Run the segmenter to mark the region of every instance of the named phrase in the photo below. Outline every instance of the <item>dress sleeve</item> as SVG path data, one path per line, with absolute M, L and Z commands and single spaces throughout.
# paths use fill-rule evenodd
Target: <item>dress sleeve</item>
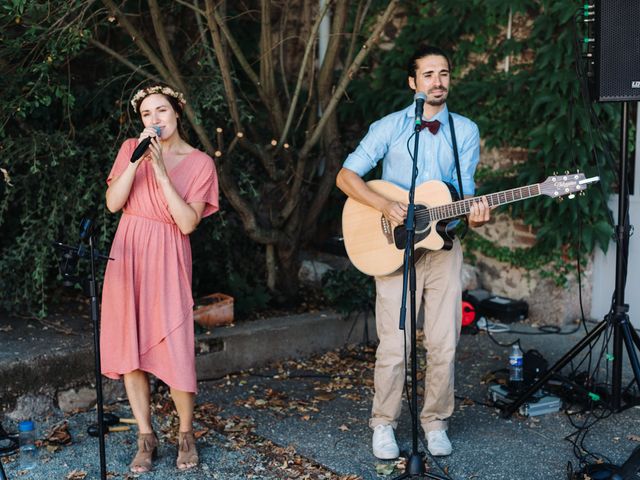
M 137 140 L 132 138 L 125 141 L 121 146 L 111 170 L 106 181 L 109 185 L 111 181 L 121 175 L 126 169 L 130 160 L 132 154 L 137 144 Z
M 200 167 L 192 181 L 185 197 L 186 203 L 204 202 L 206 204 L 202 216 L 203 218 L 216 212 L 219 208 L 219 194 L 218 181 L 216 169 L 213 159 L 204 153 L 200 154 Z

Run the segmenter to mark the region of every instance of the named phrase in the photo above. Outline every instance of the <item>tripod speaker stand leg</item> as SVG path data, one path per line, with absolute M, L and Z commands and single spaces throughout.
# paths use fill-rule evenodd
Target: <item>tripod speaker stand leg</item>
M 607 326 L 607 321 L 603 320 L 585 337 L 577 344 L 544 374 L 541 378 L 525 391 L 513 402 L 506 407 L 502 415 L 505 419 L 509 417 L 530 397 L 536 392 L 554 375 L 566 365 L 586 347 L 595 342 L 600 336 Z
M 629 307 L 624 302 L 625 288 L 627 273 L 630 231 L 629 220 L 629 214 L 627 148 L 628 103 L 623 101 L 621 112 L 620 160 L 619 175 L 618 224 L 615 229 L 616 237 L 616 264 L 614 300 L 610 313 L 591 332 L 552 367 L 533 385 L 505 409 L 503 417 L 509 417 L 532 395 L 548 381 L 550 377 L 560 370 L 585 348 L 597 339 L 607 326 L 613 326 L 613 356 L 611 402 L 612 411 L 618 412 L 622 409 L 621 402 L 623 355 L 623 346 L 626 348 L 637 385 L 640 389 L 640 364 L 635 347 L 640 348 L 640 340 L 637 334 L 630 325 L 628 313 Z

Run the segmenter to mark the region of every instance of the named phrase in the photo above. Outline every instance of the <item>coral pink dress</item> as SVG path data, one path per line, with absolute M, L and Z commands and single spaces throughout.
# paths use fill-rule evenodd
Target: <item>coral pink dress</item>
M 101 368 L 103 375 L 117 380 L 123 374 L 139 369 L 153 374 L 170 386 L 181 391 L 196 392 L 192 284 L 192 261 L 189 237 L 181 232 L 171 216 L 163 193 L 156 181 L 151 164 L 144 160 L 139 167 L 113 241 L 105 275 L 102 299 L 101 322 Z M 179 162 L 168 174 L 176 190 L 187 203 L 206 202 L 203 217 L 218 211 L 218 183 L 213 159 L 203 152 L 194 150 Z M 137 139 L 129 139 L 122 145 L 106 183 L 123 173 L 137 144 Z

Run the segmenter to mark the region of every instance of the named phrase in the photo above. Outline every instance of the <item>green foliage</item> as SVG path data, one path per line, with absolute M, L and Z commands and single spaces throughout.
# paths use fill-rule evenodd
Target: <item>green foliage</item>
M 464 239 L 465 258 L 469 261 L 475 261 L 475 252 L 481 252 L 485 255 L 515 267 L 522 268 L 529 271 L 539 271 L 542 278 L 550 278 L 559 286 L 566 285 L 568 275 L 573 272 L 576 264 L 574 259 L 569 255 L 576 252 L 572 249 L 560 250 L 561 249 L 548 250 L 538 244 L 530 248 L 519 248 L 511 249 L 507 247 L 499 246 L 471 230 L 470 229 Z M 586 258 L 581 263 L 583 268 L 586 264 Z
M 477 193 L 487 193 L 539 182 L 556 172 L 581 170 L 589 176 L 601 176 L 601 182 L 578 201 L 531 200 L 513 204 L 508 211 L 536 229 L 538 240 L 536 248 L 509 255 L 511 259 L 529 257 L 522 265 L 534 269 L 542 268 L 551 256 L 562 258 L 560 252 L 570 244 L 570 257 L 578 248 L 582 254 L 589 253 L 597 246 L 606 249 L 612 232 L 605 200 L 614 182 L 615 169 L 610 166 L 616 155 L 618 128 L 616 108 L 610 104 L 592 105 L 583 100 L 576 62 L 580 54 L 575 44 L 580 35 L 575 29 L 576 17 L 582 3 L 571 0 L 523 0 L 510 2 L 479 0 L 436 0 L 406 4 L 408 23 L 399 35 L 392 56 L 386 52 L 371 56 L 373 67 L 370 77 L 364 77 L 354 83 L 351 95 L 355 100 L 343 113 L 349 117 L 360 116 L 370 121 L 410 104 L 412 92 L 407 87 L 405 62 L 419 43 L 431 43 L 452 52 L 453 74 L 448 107 L 473 119 L 479 125 L 485 148 L 517 147 L 528 151 L 528 161 L 503 170 L 481 169 L 476 179 L 480 186 Z M 514 32 L 530 29 L 529 34 L 507 39 L 505 34 L 510 7 L 514 15 Z M 476 241 L 466 249 L 477 248 L 485 254 L 498 257 L 504 255 L 487 243 Z M 506 73 L 503 67 L 506 54 L 511 56 L 510 70 Z M 514 62 L 521 57 L 525 62 Z
M 373 278 L 365 275 L 352 267 L 342 270 L 330 270 L 322 277 L 323 293 L 329 304 L 341 313 L 348 314 L 361 312 L 370 310 L 374 304 L 375 298 L 375 286 Z
M 119 147 L 127 137 L 136 136 L 141 124 L 138 118 L 129 118 L 128 101 L 141 78 L 133 78 L 126 68 L 100 55 L 88 43 L 93 33 L 83 27 L 89 17 L 95 16 L 97 3 L 78 1 L 64 2 L 5 2 L 0 9 L 0 83 L 0 167 L 8 173 L 10 183 L 0 177 L 0 308 L 11 312 L 44 316 L 48 306 L 57 301 L 61 280 L 58 270 L 58 254 L 51 244 L 55 240 L 72 245 L 78 244 L 80 219 L 91 216 L 99 226 L 96 242 L 100 252 L 107 252 L 120 215 L 111 215 L 104 206 L 105 181 Z M 222 213 L 204 220 L 192 238 L 194 265 L 194 296 L 218 291 L 234 295 L 239 310 L 264 304 L 265 295 L 260 293 L 260 276 L 254 274 L 261 269 L 261 248 L 247 239 L 235 215 L 223 213 L 227 206 L 222 202 Z M 190 101 L 200 115 L 200 123 L 212 131 L 227 122 L 221 115 L 222 88 L 218 70 L 200 59 L 205 58 L 202 44 L 184 38 L 184 75 L 189 74 Z M 99 27 L 109 29 L 114 41 L 131 41 L 105 20 Z M 84 276 L 89 272 L 87 262 L 81 262 L 77 272 Z

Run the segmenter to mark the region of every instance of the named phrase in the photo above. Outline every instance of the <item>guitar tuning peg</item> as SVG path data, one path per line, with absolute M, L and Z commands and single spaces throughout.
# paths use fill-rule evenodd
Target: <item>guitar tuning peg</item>
M 575 198 L 576 195 L 572 193 L 573 194 L 568 195 L 568 198 L 571 199 Z
M 553 176 L 557 176 L 557 171 L 553 171 L 552 174 Z
M 564 171 L 565 175 L 569 175 L 570 172 L 567 170 Z

